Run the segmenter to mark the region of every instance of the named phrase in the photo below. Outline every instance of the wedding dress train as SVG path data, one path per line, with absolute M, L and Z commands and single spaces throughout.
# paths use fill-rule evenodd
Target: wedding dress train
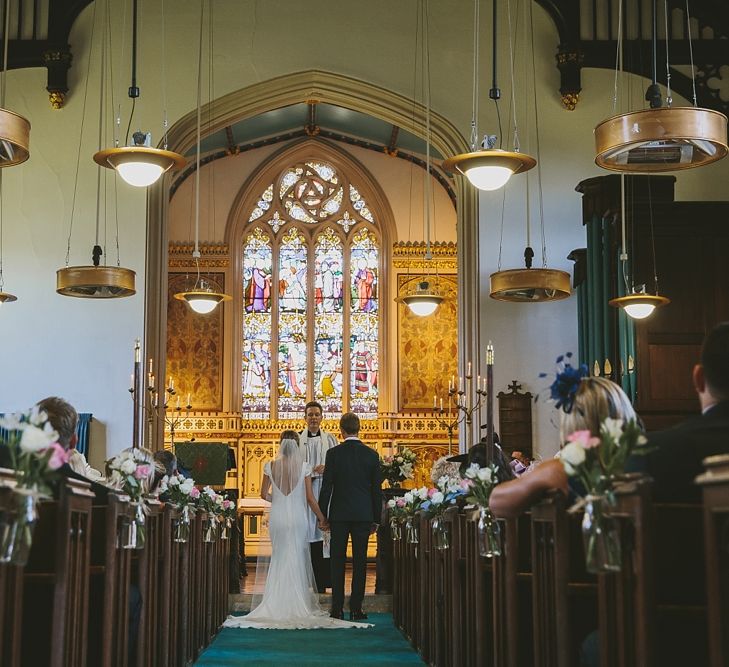
M 332 618 L 319 604 L 307 538 L 308 520 L 304 478 L 312 473 L 309 465 L 304 462 L 299 470 L 298 479 L 282 476 L 272 475 L 271 463 L 267 463 L 263 471 L 272 481 L 272 494 L 269 527 L 272 551 L 262 599 L 257 605 L 255 597 L 251 612 L 244 616 L 229 616 L 223 625 L 230 628 L 293 629 L 372 627 L 371 624 L 350 622 Z M 263 566 L 259 557 L 258 571 Z

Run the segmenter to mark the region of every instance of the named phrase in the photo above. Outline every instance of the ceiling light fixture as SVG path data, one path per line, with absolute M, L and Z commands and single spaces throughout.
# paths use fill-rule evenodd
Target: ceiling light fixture
M 670 62 L 669 57 L 668 6 L 666 1 L 666 107 L 662 106 L 663 102 L 657 79 L 657 0 L 652 1 L 652 82 L 646 92 L 645 98 L 650 104 L 650 108 L 613 116 L 603 121 L 595 127 L 596 164 L 606 169 L 623 172 L 652 173 L 688 169 L 705 165 L 727 156 L 727 117 L 716 111 L 698 107 L 697 103 L 688 0 L 686 6 L 686 16 L 693 88 L 693 107 L 672 107 Z M 622 24 L 619 17 L 618 40 L 618 61 L 622 72 Z M 613 110 L 615 114 L 617 100 L 617 66 Z M 622 15 L 622 0 L 619 5 L 619 15 Z
M 69 266 L 72 234 L 79 177 L 80 156 L 86 112 L 90 67 L 92 59 L 97 17 L 97 4 L 100 8 L 101 40 L 100 91 L 98 143 L 100 148 L 106 129 L 104 124 L 105 84 L 106 68 L 108 63 L 111 81 L 111 58 L 107 50 L 107 26 L 109 6 L 107 2 L 94 3 L 91 38 L 82 111 L 81 126 L 78 145 L 76 171 L 65 262 L 65 267 L 57 271 L 57 293 L 66 296 L 80 298 L 108 299 L 127 297 L 135 294 L 135 271 L 120 266 L 118 223 L 116 228 L 117 266 L 101 265 L 100 259 L 105 253 L 106 241 L 103 248 L 100 242 L 100 221 L 103 214 L 106 239 L 107 189 L 106 178 L 101 182 L 102 170 L 96 166 L 97 178 L 95 236 L 95 241 L 92 251 L 92 265 L 78 266 Z M 103 207 L 101 199 L 102 189 L 104 194 Z M 113 89 L 111 104 L 113 108 Z
M 197 271 L 197 278 L 192 290 L 181 292 L 174 294 L 174 298 L 186 301 L 194 312 L 201 314 L 207 314 L 213 311 L 219 303 L 231 300 L 232 296 L 216 291 L 208 281 L 201 279 L 199 262 L 201 255 L 199 247 L 200 188 L 201 121 L 201 92 L 202 70 L 203 29 L 205 0 L 201 0 L 198 64 L 197 100 L 196 143 L 195 182 L 195 244 L 192 256 L 194 258 Z M 212 52 L 210 58 L 212 62 Z
M 644 319 L 652 315 L 655 309 L 670 303 L 670 299 L 658 294 L 658 282 L 653 224 L 652 200 L 650 196 L 650 181 L 648 181 L 650 225 L 654 275 L 654 294 L 647 293 L 645 285 L 631 286 L 632 278 L 628 279 L 628 256 L 626 240 L 626 213 L 625 174 L 621 174 L 621 253 L 619 257 L 622 265 L 622 271 L 626 294 L 609 300 L 609 305 L 623 309 L 627 315 L 633 319 Z M 633 229 L 633 238 L 635 233 Z
M 471 151 L 448 158 L 443 163 L 443 168 L 449 172 L 457 171 L 467 177 L 471 184 L 480 190 L 489 191 L 497 190 L 505 185 L 514 174 L 526 172 L 536 166 L 536 159 L 520 151 L 517 132 L 515 127 L 514 151 L 508 151 L 496 146 L 497 138 L 503 145 L 503 138 L 498 101 L 502 95 L 497 83 L 497 0 L 493 0 L 492 54 L 492 86 L 489 92 L 489 98 L 493 100 L 496 108 L 499 127 L 499 135 L 485 135 L 479 144 L 479 135 L 477 126 L 478 106 L 478 57 L 479 15 L 478 0 L 475 0 L 474 25 L 473 100 L 471 129 Z M 512 101 L 513 99 L 513 75 L 512 71 Z
M 423 28 L 422 52 L 423 74 L 423 94 L 425 105 L 425 121 L 426 163 L 423 192 L 424 200 L 424 223 L 426 242 L 424 268 L 425 273 L 425 262 L 432 262 L 432 252 L 430 235 L 431 227 L 431 126 L 430 81 L 429 50 L 429 13 L 428 0 L 422 0 L 420 7 L 420 16 Z M 423 317 L 432 315 L 445 297 L 437 290 L 428 276 L 423 275 L 414 291 L 408 291 L 396 299 L 397 302 L 404 303 L 414 315 Z M 406 290 L 410 289 L 409 285 Z
M 125 182 L 136 187 L 146 187 L 155 183 L 169 168 L 180 169 L 186 165 L 186 159 L 180 154 L 167 150 L 167 121 L 165 108 L 164 129 L 164 149 L 159 149 L 151 147 L 151 134 L 138 130 L 132 134 L 132 144 L 119 148 L 119 138 L 115 137 L 115 147 L 98 151 L 92 158 L 103 167 L 116 170 Z M 129 134 L 137 99 L 140 95 L 140 89 L 137 85 L 136 74 L 137 58 L 138 0 L 132 0 L 132 50 L 131 83 L 127 94 L 133 101 L 127 131 L 126 143 L 128 144 Z M 116 120 L 117 128 L 121 120 L 118 116 Z M 162 85 L 165 86 L 164 76 Z
M 538 103 L 536 85 L 536 76 L 532 3 L 528 3 L 524 11 L 529 13 L 526 19 L 530 29 L 533 102 L 534 106 L 537 165 L 536 172 L 538 187 L 541 240 L 542 268 L 532 268 L 534 252 L 531 246 L 531 218 L 530 175 L 526 175 L 526 247 L 524 252 L 525 268 L 521 269 L 501 270 L 501 259 L 502 247 L 500 242 L 499 250 L 498 271 L 490 275 L 490 298 L 501 301 L 529 303 L 560 300 L 571 296 L 570 274 L 562 270 L 547 268 L 546 241 L 544 226 L 543 193 L 542 186 Z M 510 64 L 512 75 L 512 108 L 514 105 L 514 58 L 513 54 L 510 3 L 507 2 L 509 33 Z M 501 226 L 503 235 L 505 196 L 505 191 L 503 197 Z M 516 123 L 516 111 L 514 110 L 515 137 L 517 136 Z

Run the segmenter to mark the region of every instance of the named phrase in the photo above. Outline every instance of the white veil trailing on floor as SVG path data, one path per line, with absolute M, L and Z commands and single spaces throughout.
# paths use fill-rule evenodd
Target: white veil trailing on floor
M 224 625 L 228 627 L 241 627 L 281 629 L 297 629 L 343 627 L 370 627 L 366 624 L 350 623 L 329 617 L 327 612 L 321 608 L 310 557 L 308 539 L 307 507 L 305 478 L 312 473 L 298 446 L 298 435 L 294 432 L 284 432 L 276 458 L 264 467 L 264 471 L 271 481 L 271 509 L 263 514 L 271 541 L 271 556 L 259 555 L 257 559 L 255 583 L 249 615 L 241 617 L 229 617 Z

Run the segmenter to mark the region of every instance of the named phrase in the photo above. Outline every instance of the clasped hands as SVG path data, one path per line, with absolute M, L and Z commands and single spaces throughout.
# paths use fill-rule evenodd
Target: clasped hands
M 321 519 L 318 521 L 318 525 L 321 531 L 329 531 L 330 529 L 330 525 L 327 519 Z
M 315 466 L 312 471 L 313 473 L 318 474 L 323 474 L 325 467 L 322 463 L 321 465 Z

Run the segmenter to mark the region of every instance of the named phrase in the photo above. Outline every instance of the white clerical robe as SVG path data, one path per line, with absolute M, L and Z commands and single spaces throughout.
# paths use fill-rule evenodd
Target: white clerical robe
M 324 465 L 327 451 L 339 444 L 335 436 L 331 434 L 321 430 L 317 436 L 308 438 L 308 429 L 304 429 L 300 435 L 300 446 L 303 448 L 306 462 L 310 464 L 312 469 L 320 465 Z M 309 542 L 323 541 L 323 536 L 318 526 L 318 520 L 312 509 L 308 507 L 308 533 L 307 538 Z M 322 482 L 322 473 L 311 473 L 313 496 L 318 500 Z M 321 508 L 323 512 L 327 512 L 325 508 Z

